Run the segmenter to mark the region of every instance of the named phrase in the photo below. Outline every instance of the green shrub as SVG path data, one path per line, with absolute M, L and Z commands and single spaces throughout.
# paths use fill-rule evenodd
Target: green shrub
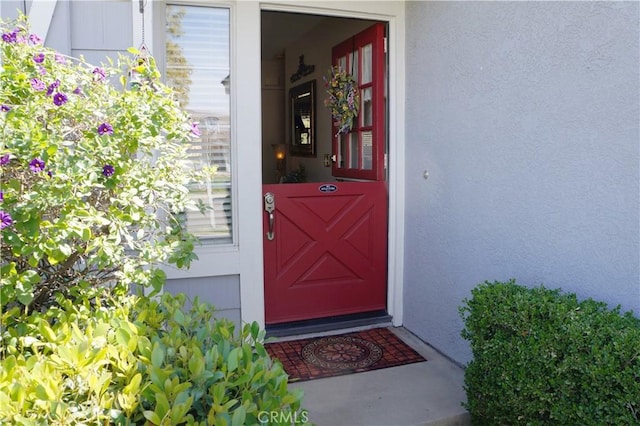
M 0 362 L 0 424 L 40 425 L 99 424 L 131 425 L 136 424 L 171 425 L 183 424 L 220 425 L 289 424 L 286 419 L 306 420 L 306 413 L 300 410 L 301 390 L 288 391 L 287 376 L 280 363 L 271 360 L 262 345 L 263 333 L 256 323 L 245 325 L 240 332 L 235 332 L 233 323 L 223 319 L 212 319 L 213 307 L 196 301 L 190 310 L 184 311 L 185 297 L 165 294 L 158 300 L 126 295 L 76 304 L 61 298 L 56 306 L 43 313 L 35 312 L 27 316 L 19 315 L 17 307 L 4 313 Z M 273 422 L 272 412 L 283 413 Z
M 465 372 L 466 407 L 470 413 L 474 424 L 499 425 L 628 425 L 640 422 L 640 320 L 628 312 L 621 314 L 618 308 L 608 309 L 606 304 L 589 299 L 580 302 L 575 295 L 541 287 L 529 288 L 518 285 L 513 280 L 506 282 L 483 283 L 472 290 L 472 299 L 465 299 L 460 312 L 466 324 L 461 336 L 470 341 L 474 359 L 467 365 Z

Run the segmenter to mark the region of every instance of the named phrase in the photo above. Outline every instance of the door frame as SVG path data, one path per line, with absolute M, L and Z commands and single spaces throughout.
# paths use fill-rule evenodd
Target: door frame
M 261 122 L 262 117 L 259 99 L 261 86 L 260 47 L 261 43 L 260 24 L 260 12 L 265 11 L 291 12 L 377 20 L 388 23 L 388 134 L 388 148 L 387 153 L 389 211 L 388 216 L 388 252 L 394 255 L 387 257 L 387 310 L 395 327 L 403 324 L 404 229 L 404 207 L 405 179 L 404 174 L 405 154 L 405 109 L 403 100 L 405 96 L 405 2 L 333 2 L 307 1 L 296 3 L 284 0 L 271 1 L 267 3 L 240 0 L 234 3 L 232 11 L 232 68 L 236 79 L 232 79 L 232 111 L 236 118 L 235 123 L 250 123 Z M 256 171 L 261 170 L 261 126 L 241 126 L 235 125 L 237 146 L 241 146 L 242 158 L 238 157 L 238 205 L 240 288 L 241 320 L 245 322 L 257 321 L 264 328 L 264 300 L 263 247 L 256 242 L 262 240 L 262 175 Z

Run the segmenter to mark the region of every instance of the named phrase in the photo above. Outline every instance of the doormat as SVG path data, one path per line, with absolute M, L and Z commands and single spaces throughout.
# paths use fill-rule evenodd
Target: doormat
M 387 328 L 375 328 L 367 330 L 338 335 L 270 343 L 265 344 L 265 348 L 271 357 L 279 359 L 289 376 L 289 383 L 294 382 L 356 373 L 427 361 Z

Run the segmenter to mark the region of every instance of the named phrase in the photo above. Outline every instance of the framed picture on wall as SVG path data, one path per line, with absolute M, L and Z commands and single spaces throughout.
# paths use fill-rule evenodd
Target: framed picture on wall
M 316 80 L 312 80 L 291 88 L 289 92 L 289 116 L 291 141 L 290 146 L 290 154 L 295 156 L 316 157 L 315 136 L 315 106 L 316 96 L 315 92 L 316 84 Z

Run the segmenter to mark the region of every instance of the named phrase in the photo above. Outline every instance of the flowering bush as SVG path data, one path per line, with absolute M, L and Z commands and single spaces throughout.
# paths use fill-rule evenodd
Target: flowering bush
M 327 90 L 328 98 L 325 99 L 325 106 L 329 108 L 337 130 L 336 136 L 347 133 L 353 128 L 354 122 L 358 115 L 360 103 L 360 98 L 357 83 L 352 75 L 341 69 L 340 67 L 334 66 L 329 71 L 329 76 L 324 79 Z
M 158 264 L 166 261 L 184 267 L 193 259 L 194 238 L 185 232 L 178 219 L 178 213 L 190 208 L 185 183 L 201 179 L 185 168 L 175 166 L 185 157 L 188 141 L 199 132 L 174 97 L 172 90 L 159 82 L 159 75 L 152 57 L 142 62 L 135 60 L 136 49 L 130 49 L 131 57 L 123 55 L 105 65 L 93 66 L 80 59 L 70 58 L 42 45 L 38 36 L 29 33 L 27 20 L 22 16 L 15 21 L 2 23 L 0 87 L 0 233 L 2 238 L 0 272 L 0 305 L 13 304 L 39 309 L 53 304 L 56 292 L 71 298 L 80 289 L 103 289 L 107 286 L 136 284 L 160 289 L 165 277 Z

